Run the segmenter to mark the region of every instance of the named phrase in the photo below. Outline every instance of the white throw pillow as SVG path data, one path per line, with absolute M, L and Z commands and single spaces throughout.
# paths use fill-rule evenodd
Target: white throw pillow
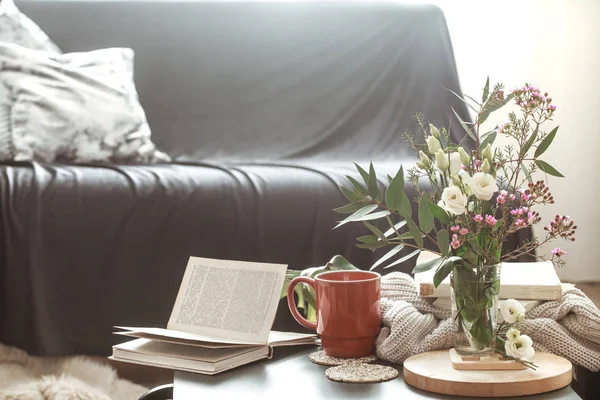
M 119 163 L 150 163 L 171 161 L 167 155 L 157 150 L 150 137 L 151 133 L 143 110 L 140 104 L 133 79 L 133 50 L 124 48 L 112 48 L 80 53 L 56 54 L 28 49 L 17 45 L 0 43 L 0 160 L 28 160 L 74 162 L 80 163 L 104 161 Z
M 0 42 L 4 42 L 17 44 L 27 48 L 38 50 L 47 51 L 58 54 L 62 52 L 57 45 L 43 32 L 39 26 L 18 10 L 13 0 L 0 0 Z

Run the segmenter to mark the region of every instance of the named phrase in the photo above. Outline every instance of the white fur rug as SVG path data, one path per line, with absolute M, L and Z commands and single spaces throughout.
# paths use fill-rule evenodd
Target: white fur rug
M 31 356 L 21 350 L 0 344 L 0 400 L 136 400 L 148 390 L 146 388 L 118 378 L 116 371 L 108 365 L 104 365 L 83 357 L 39 358 Z

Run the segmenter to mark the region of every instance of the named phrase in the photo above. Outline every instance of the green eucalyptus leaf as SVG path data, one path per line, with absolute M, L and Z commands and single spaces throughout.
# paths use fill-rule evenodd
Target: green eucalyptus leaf
M 523 161 L 520 165 L 521 170 L 525 173 L 526 177 L 529 182 L 529 183 L 533 183 L 533 178 L 531 173 L 528 168 Z
M 342 221 L 337 224 L 333 229 L 335 229 L 349 222 L 357 221 L 360 218 L 364 217 L 371 213 L 373 211 L 378 208 L 378 204 L 370 204 L 363 207 L 357 211 L 352 214 Z
M 545 137 L 537 148 L 534 157 L 536 158 L 540 156 L 546 151 L 553 141 L 556 135 L 558 129 L 558 125 Z
M 371 270 L 375 269 L 377 267 L 392 257 L 405 247 L 405 245 L 403 244 L 399 244 L 401 245 L 398 245 L 393 248 L 373 264 L 370 269 Z
M 386 205 L 389 209 L 396 210 L 400 205 L 404 191 L 404 178 L 403 167 L 401 166 L 395 177 L 391 181 L 386 191 L 385 198 Z
M 470 247 L 474 252 L 476 254 L 479 256 L 481 256 L 483 255 L 483 251 L 480 246 L 475 239 L 472 238 L 467 241 L 467 242 Z
M 364 197 L 359 194 L 356 193 L 356 192 L 342 186 L 343 187 L 340 187 L 343 193 L 348 200 L 354 203 L 364 200 Z
M 461 119 L 457 112 L 456 112 L 453 107 L 452 110 L 454 114 L 458 120 L 460 124 L 468 135 L 474 140 L 476 140 L 475 135 L 465 122 Z
M 383 218 L 390 214 L 390 212 L 386 210 L 382 211 L 381 211 L 366 215 L 356 219 L 355 221 L 363 221 L 374 220 L 378 219 Z
M 369 174 L 366 170 L 356 163 L 354 163 L 364 182 L 364 183 L 368 188 L 369 178 Z
M 385 240 L 385 236 L 384 236 L 383 232 L 373 225 L 368 222 L 364 221 L 363 220 L 363 224 L 375 235 L 379 238 L 383 240 Z
M 525 157 L 535 141 L 536 141 L 537 137 L 537 133 L 534 132 L 528 140 L 524 145 L 519 154 L 520 159 L 521 158 Z
M 400 264 L 417 255 L 422 251 L 419 249 L 417 249 L 407 255 L 402 257 L 390 264 L 382 268 L 386 269 L 390 268 L 396 265 Z
M 476 339 L 477 343 L 489 343 L 491 339 L 492 333 L 492 329 L 491 325 L 481 318 L 477 318 L 471 327 L 469 331 L 472 336 Z
M 293 289 L 297 297 L 296 304 L 297 304 L 297 308 L 305 309 L 306 307 L 306 303 L 304 297 L 304 291 L 302 286 L 305 286 L 303 285 L 295 285 L 297 286 Z
M 384 235 L 386 238 L 390 236 L 407 224 L 405 220 L 402 220 L 386 231 L 385 230 Z
M 439 220 L 442 224 L 447 224 L 451 223 L 451 220 L 446 211 L 439 206 L 429 201 L 427 201 L 427 205 L 430 209 L 435 218 Z
M 410 232 L 405 232 L 401 234 L 400 234 L 399 238 L 402 240 L 405 240 L 414 239 L 414 237 L 412 233 Z M 425 237 L 425 234 L 421 233 L 420 234 L 420 235 L 422 238 Z
M 471 247 L 467 247 L 467 248 L 461 255 L 461 256 L 465 262 L 471 265 L 477 265 L 478 259 L 478 257 Z
M 308 307 L 307 316 L 307 320 L 311 322 L 316 322 L 317 320 L 317 316 L 315 307 L 309 305 Z
M 411 203 L 406 194 L 407 193 L 403 193 L 402 196 L 400 206 L 397 210 L 401 215 L 405 216 L 404 212 L 405 213 L 406 213 L 411 216 L 412 216 L 412 207 Z
M 362 208 L 363 206 L 364 205 L 359 202 L 355 203 L 351 203 L 344 206 L 333 209 L 334 212 L 341 214 L 350 214 L 355 212 Z
M 437 257 L 435 258 L 418 264 L 413 268 L 412 272 L 413 274 L 421 272 L 424 272 L 436 267 L 442 263 L 444 259 L 441 257 Z
M 482 99 L 482 103 L 485 103 L 488 98 L 489 94 L 489 75 L 486 80 L 485 86 L 483 90 Z
M 427 199 L 423 196 L 421 199 L 418 210 L 418 216 L 420 229 L 425 233 L 429 233 L 433 228 L 433 214 L 427 204 Z
M 354 190 L 358 195 L 365 196 L 367 195 L 367 192 L 365 188 L 354 178 L 348 175 L 346 177 L 352 184 L 354 188 Z
M 480 146 L 481 149 L 485 149 L 488 144 L 491 145 L 493 145 L 494 141 L 495 141 L 497 136 L 497 132 L 495 130 L 485 136 L 485 137 L 481 143 Z
M 324 266 L 319 266 L 315 267 L 307 268 L 301 271 L 300 275 L 303 276 L 310 277 L 312 278 L 323 272 L 326 272 L 330 270 L 328 266 L 326 265 Z
M 540 160 L 535 160 L 535 162 L 538 168 L 549 175 L 559 177 L 565 177 L 562 174 L 549 164 L 547 162 Z
M 443 257 L 447 257 L 449 253 L 450 249 L 449 248 L 449 234 L 448 230 L 444 229 L 441 230 L 437 232 L 437 242 L 440 252 L 441 253 Z
M 478 123 L 481 124 L 487 119 L 492 112 L 496 111 L 504 106 L 514 98 L 514 94 L 510 93 L 505 98 L 502 102 L 495 99 L 490 99 L 484 106 L 482 112 L 479 116 Z
M 370 163 L 368 179 L 368 191 L 369 195 L 375 199 L 380 200 L 381 196 L 379 187 L 378 187 L 376 174 L 372 163 Z
M 388 243 L 383 241 L 379 241 L 375 243 L 362 243 L 356 244 L 356 247 L 363 249 L 365 249 L 376 250 L 376 249 L 388 246 Z
M 458 263 L 463 260 L 459 257 L 451 257 L 446 259 L 438 269 L 434 275 L 433 281 L 434 287 L 438 288 L 439 284 L 443 282 L 453 269 L 456 265 Z
M 364 235 L 366 236 L 361 236 L 357 238 L 358 241 L 367 244 L 375 244 L 380 242 L 380 240 L 377 236 L 373 235 Z
M 330 265 L 340 270 L 359 270 L 359 268 L 358 268 L 352 264 L 344 257 L 340 255 L 335 255 L 328 263 L 328 265 Z
M 480 111 L 477 109 L 472 105 L 468 102 L 461 96 L 459 94 L 448 88 L 444 88 L 455 96 L 462 101 L 470 108 L 476 113 L 477 113 Z M 475 101 L 476 104 L 479 105 L 479 103 Z M 474 101 L 472 98 L 470 99 Z
M 409 230 L 410 234 L 412 235 L 412 239 L 414 240 L 418 247 L 423 247 L 423 238 L 421 232 L 418 227 L 409 215 L 405 215 L 406 220 Z

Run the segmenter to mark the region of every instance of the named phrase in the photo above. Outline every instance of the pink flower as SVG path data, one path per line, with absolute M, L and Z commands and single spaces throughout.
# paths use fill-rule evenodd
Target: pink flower
M 507 196 L 508 194 L 509 193 L 505 190 L 501 190 L 499 193 L 499 195 L 503 196 Z
M 523 227 L 527 226 L 526 222 L 522 219 L 517 219 L 515 222 L 515 226 L 519 227 Z
M 560 247 L 555 247 L 551 252 L 552 255 L 559 257 L 569 254 L 565 251 L 559 248 Z
M 454 225 L 456 226 L 453 226 L 449 229 L 453 232 L 458 232 L 460 230 L 460 226 L 458 225 Z
M 518 215 L 520 216 L 528 212 L 528 207 L 520 207 L 522 208 L 514 209 L 510 211 L 511 215 Z
M 484 218 L 483 218 L 481 214 L 478 214 L 474 216 L 473 219 L 475 222 L 480 223 L 482 222 Z
M 556 110 L 556 106 L 554 105 L 549 105 L 547 108 L 547 110 L 553 111 Z
M 452 248 L 456 250 L 458 248 L 461 246 L 461 242 L 457 240 L 455 240 L 451 242 L 451 244 Z
M 464 236 L 468 234 L 469 230 L 466 228 L 462 228 L 461 230 L 460 228 L 460 232 L 459 230 L 460 235 Z
M 510 194 L 509 196 L 509 200 L 512 201 L 514 201 L 516 198 L 514 194 Z
M 457 239 L 458 241 L 458 235 L 457 234 L 453 234 L 452 237 L 452 239 L 456 241 Z
M 496 200 L 497 204 L 502 205 L 506 203 L 506 197 L 501 195 L 499 196 L 498 196 Z
M 486 223 L 491 226 L 495 226 L 497 224 L 497 220 L 491 215 L 487 215 L 485 218 Z

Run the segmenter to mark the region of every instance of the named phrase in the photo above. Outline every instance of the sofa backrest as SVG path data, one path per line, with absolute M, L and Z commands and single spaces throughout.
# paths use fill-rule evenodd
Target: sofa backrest
M 207 159 L 247 160 L 310 158 L 353 160 L 398 158 L 408 152 L 400 133 L 415 127 L 413 115 L 421 111 L 436 125 L 453 127 L 457 138 L 463 135 L 449 107 L 454 107 L 465 120 L 469 117 L 463 104 L 443 87 L 460 92 L 451 45 L 443 13 L 437 7 L 395 4 L 327 3 L 206 2 L 185 1 L 22 0 L 16 2 L 20 9 L 41 26 L 66 53 L 108 47 L 132 47 L 135 51 L 136 84 L 157 144 L 173 155 L 192 160 Z

